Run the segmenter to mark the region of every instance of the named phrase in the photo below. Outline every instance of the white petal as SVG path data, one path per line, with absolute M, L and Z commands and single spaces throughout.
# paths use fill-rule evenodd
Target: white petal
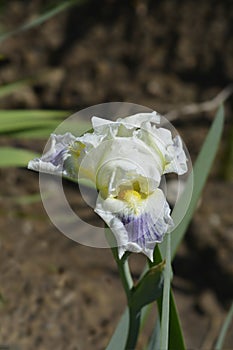
M 151 151 L 143 142 L 134 137 L 126 138 L 120 137 L 101 143 L 98 148 L 93 148 L 84 158 L 80 166 L 80 172 L 91 174 L 94 178 L 96 175 L 97 188 L 100 190 L 108 188 L 109 194 L 116 195 L 119 187 L 120 186 L 129 182 L 132 184 L 135 180 L 139 182 L 141 191 L 147 193 L 151 192 L 158 187 L 161 179 L 161 175 L 163 170 L 160 158 L 156 153 Z
M 147 199 L 142 200 L 142 202 L 138 207 L 139 212 L 136 215 L 128 203 L 122 200 L 114 198 L 110 198 L 104 199 L 99 195 L 96 206 L 95 211 L 105 221 L 112 231 L 115 236 L 119 249 L 119 257 L 121 258 L 125 251 L 137 252 L 141 252 L 148 256 L 152 260 L 155 244 L 162 241 L 165 234 L 173 225 L 173 222 L 170 216 L 170 209 L 163 193 L 159 188 L 153 194 L 149 195 Z
M 92 125 L 94 129 L 99 127 L 101 126 L 105 126 L 110 124 L 114 124 L 114 121 L 112 121 L 98 117 L 94 116 L 91 119 Z
M 112 126 L 121 124 L 125 124 L 128 128 L 129 126 L 139 128 L 143 123 L 147 122 L 159 124 L 161 119 L 159 114 L 154 111 L 150 113 L 139 113 L 123 118 L 119 118 L 115 121 L 112 121 L 104 119 L 99 117 L 93 116 L 92 119 L 92 124 L 94 129 L 105 126 Z
M 68 156 L 68 148 L 71 143 L 76 139 L 71 133 L 67 133 L 63 135 L 59 135 L 51 134 L 50 141 L 50 147 L 47 152 L 43 154 L 41 158 L 37 158 L 29 162 L 28 167 L 29 169 L 33 170 L 47 173 L 60 174 L 65 174 L 64 172 L 63 165 Z
M 134 130 L 135 130 L 145 124 L 156 123 L 160 123 L 160 116 L 156 111 L 151 113 L 140 113 L 124 118 L 119 118 L 115 121 L 108 120 L 97 117 L 96 116 L 92 117 L 92 123 L 94 132 L 100 135 L 105 135 L 104 140 L 113 138 L 117 136 L 120 137 L 132 137 Z
M 97 147 L 102 141 L 103 140 L 105 135 L 98 134 L 94 133 L 85 133 L 85 134 L 81 136 L 76 138 L 76 141 L 78 141 L 82 143 L 86 146 L 85 149 L 86 154 L 89 151 L 93 148 Z
M 184 174 L 187 170 L 187 159 L 183 147 L 181 139 L 178 135 L 173 139 L 170 130 L 163 128 L 158 128 L 149 124 L 147 124 L 142 128 L 134 132 L 137 137 L 144 142 L 156 153 L 160 156 L 161 161 L 163 164 L 163 174 L 167 173 L 174 172 L 180 175 Z
M 156 124 L 160 123 L 160 115 L 156 112 L 154 111 L 150 113 L 138 113 L 128 117 L 123 118 L 119 118 L 118 117 L 117 122 L 120 122 L 124 124 L 128 124 L 138 128 L 142 126 L 143 123 L 147 122 L 158 123 Z
M 170 157 L 171 161 L 166 165 L 164 173 L 168 173 L 173 172 L 177 173 L 179 175 L 186 173 L 188 169 L 187 164 L 187 158 L 184 151 L 181 138 L 177 135 L 173 140 L 173 144 L 172 145 L 168 147 L 168 153 Z
M 132 125 L 126 124 L 122 121 L 122 122 L 115 121 L 115 122 L 102 119 L 97 117 L 93 117 L 92 119 L 92 123 L 94 131 L 94 133 L 98 135 L 102 135 L 102 139 L 104 140 L 108 140 L 112 139 L 116 137 L 131 137 L 136 127 Z
M 40 172 L 47 173 L 51 174 L 62 175 L 63 171 L 61 166 L 60 165 L 56 166 L 49 162 L 45 162 L 43 161 L 39 158 L 35 158 L 34 160 L 29 161 L 28 165 L 28 169 Z

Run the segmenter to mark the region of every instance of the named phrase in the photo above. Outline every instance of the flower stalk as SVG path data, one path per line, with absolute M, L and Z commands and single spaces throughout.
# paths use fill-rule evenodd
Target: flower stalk
M 166 250 L 166 261 L 165 272 L 164 285 L 163 292 L 162 307 L 161 328 L 160 349 L 168 350 L 169 332 L 169 328 L 170 298 L 170 294 L 171 272 L 171 251 L 170 247 L 171 243 L 170 237 L 170 233 L 167 233 Z
M 125 254 L 123 258 L 119 259 L 117 251 L 117 248 L 112 248 L 113 254 L 118 267 L 118 270 L 120 277 L 126 296 L 128 305 L 129 323 L 127 339 L 125 347 L 125 350 L 135 349 L 139 333 L 141 313 L 141 310 L 137 310 L 131 303 L 132 290 L 133 286 L 133 282 L 128 262 L 128 254 Z
M 140 323 L 141 317 L 141 310 L 139 311 L 136 310 L 132 307 L 128 306 L 129 318 L 129 323 L 128 334 L 126 343 L 125 350 L 132 350 L 136 348 L 136 345 L 139 334 Z
M 116 264 L 117 263 L 119 273 L 122 284 L 124 288 L 127 299 L 128 307 L 129 319 L 129 323 L 127 339 L 125 347 L 125 350 L 134 349 L 135 349 L 136 343 L 138 338 L 140 325 L 141 311 L 136 310 L 134 306 L 132 305 L 131 304 L 131 297 L 132 293 L 133 281 L 131 276 L 130 269 L 128 263 L 127 256 L 122 258 L 123 259 L 119 259 L 117 254 Z M 114 249 L 118 250 L 116 249 L 118 248 L 113 248 Z
M 127 339 L 125 347 L 125 350 L 135 349 L 136 343 L 138 338 L 140 325 L 141 311 L 135 308 L 131 301 L 133 287 L 134 285 L 129 266 L 128 262 L 128 258 L 129 254 L 127 251 L 120 260 L 118 253 L 118 247 L 111 247 L 112 253 L 117 265 L 120 278 L 126 295 L 128 307 L 129 323 Z M 115 238 L 110 229 L 106 226 L 105 232 L 108 243 L 112 246 L 115 240 Z

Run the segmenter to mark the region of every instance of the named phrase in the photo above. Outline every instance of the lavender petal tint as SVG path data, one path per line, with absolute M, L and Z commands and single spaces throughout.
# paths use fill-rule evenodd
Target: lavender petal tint
M 146 247 L 147 243 L 157 242 L 161 242 L 163 237 L 164 232 L 162 231 L 161 233 L 161 226 L 159 223 L 159 219 L 155 223 L 152 217 L 149 213 L 145 213 L 137 217 L 133 216 L 128 216 L 124 215 L 120 217 L 119 215 L 119 218 L 125 227 L 128 233 L 129 237 L 129 241 L 140 244 L 143 243 L 143 246 Z

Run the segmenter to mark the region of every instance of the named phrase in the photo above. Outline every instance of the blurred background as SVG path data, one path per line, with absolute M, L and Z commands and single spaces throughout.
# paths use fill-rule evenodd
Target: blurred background
M 28 171 L 25 166 L 35 153 L 41 153 L 49 135 L 60 122 L 74 112 L 92 105 L 107 102 L 122 101 L 140 104 L 153 109 L 167 116 L 178 130 L 187 146 L 194 162 L 209 129 L 219 103 L 224 102 L 226 118 L 224 133 L 218 154 L 197 211 L 173 264 L 175 274 L 173 286 L 188 348 L 208 350 L 212 348 L 231 302 L 233 291 L 233 226 L 232 207 L 233 185 L 233 127 L 232 120 L 233 42 L 233 1 L 209 1 L 197 2 L 189 0 L 162 1 L 118 0 L 22 1 L 16 0 L 4 1 L 0 3 L 0 243 L 0 345 L 7 345 L 17 349 L 59 350 L 104 349 L 125 307 L 124 294 L 119 281 L 115 264 L 110 251 L 81 246 L 62 235 L 52 224 L 46 214 L 39 197 L 38 174 Z M 74 206 L 85 215 L 94 215 L 83 204 L 74 185 L 65 183 L 67 194 Z M 130 258 L 136 280 L 145 262 L 144 256 L 136 255 Z M 233 349 L 232 326 L 225 341 L 225 349 Z M 150 326 L 140 338 L 138 349 L 142 349 L 150 330 Z

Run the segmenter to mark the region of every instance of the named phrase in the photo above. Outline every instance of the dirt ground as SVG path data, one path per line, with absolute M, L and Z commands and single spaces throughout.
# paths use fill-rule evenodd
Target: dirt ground
M 60 14 L 37 27 L 13 36 L 0 44 L 0 85 L 28 78 L 26 85 L 8 96 L 0 97 L 0 109 L 67 109 L 74 111 L 102 102 L 125 101 L 140 104 L 165 113 L 185 105 L 211 99 L 233 80 L 233 2 L 208 1 L 197 3 L 193 1 L 139 1 L 94 0 L 87 1 Z M 61 350 L 104 349 L 125 307 L 125 298 L 110 251 L 78 245 L 60 233 L 49 220 L 40 200 L 28 202 L 26 195 L 39 193 L 38 176 L 27 169 L 0 169 L 0 345 L 10 346 L 14 349 Z M 188 349 L 213 350 L 213 345 L 230 304 L 233 293 L 233 224 L 232 207 L 233 183 L 225 175 L 227 146 L 232 125 L 232 100 L 226 103 L 226 124 L 220 149 L 197 211 L 173 264 L 174 274 L 173 287 Z M 183 137 L 194 162 L 216 111 L 209 112 L 178 116 L 172 121 Z M 1 30 L 11 29 L 32 18 L 47 6 L 46 1 L 12 1 L 4 2 L 1 11 Z M 46 141 L 13 140 L 3 136 L 0 144 L 15 145 L 41 152 Z M 131 263 L 136 281 L 145 262 L 143 255 L 131 256 Z M 78 207 L 80 199 L 73 184 L 65 183 L 66 191 Z M 232 325 L 226 339 L 224 349 L 233 349 Z M 149 324 L 139 341 L 138 350 L 142 349 L 150 328 Z

